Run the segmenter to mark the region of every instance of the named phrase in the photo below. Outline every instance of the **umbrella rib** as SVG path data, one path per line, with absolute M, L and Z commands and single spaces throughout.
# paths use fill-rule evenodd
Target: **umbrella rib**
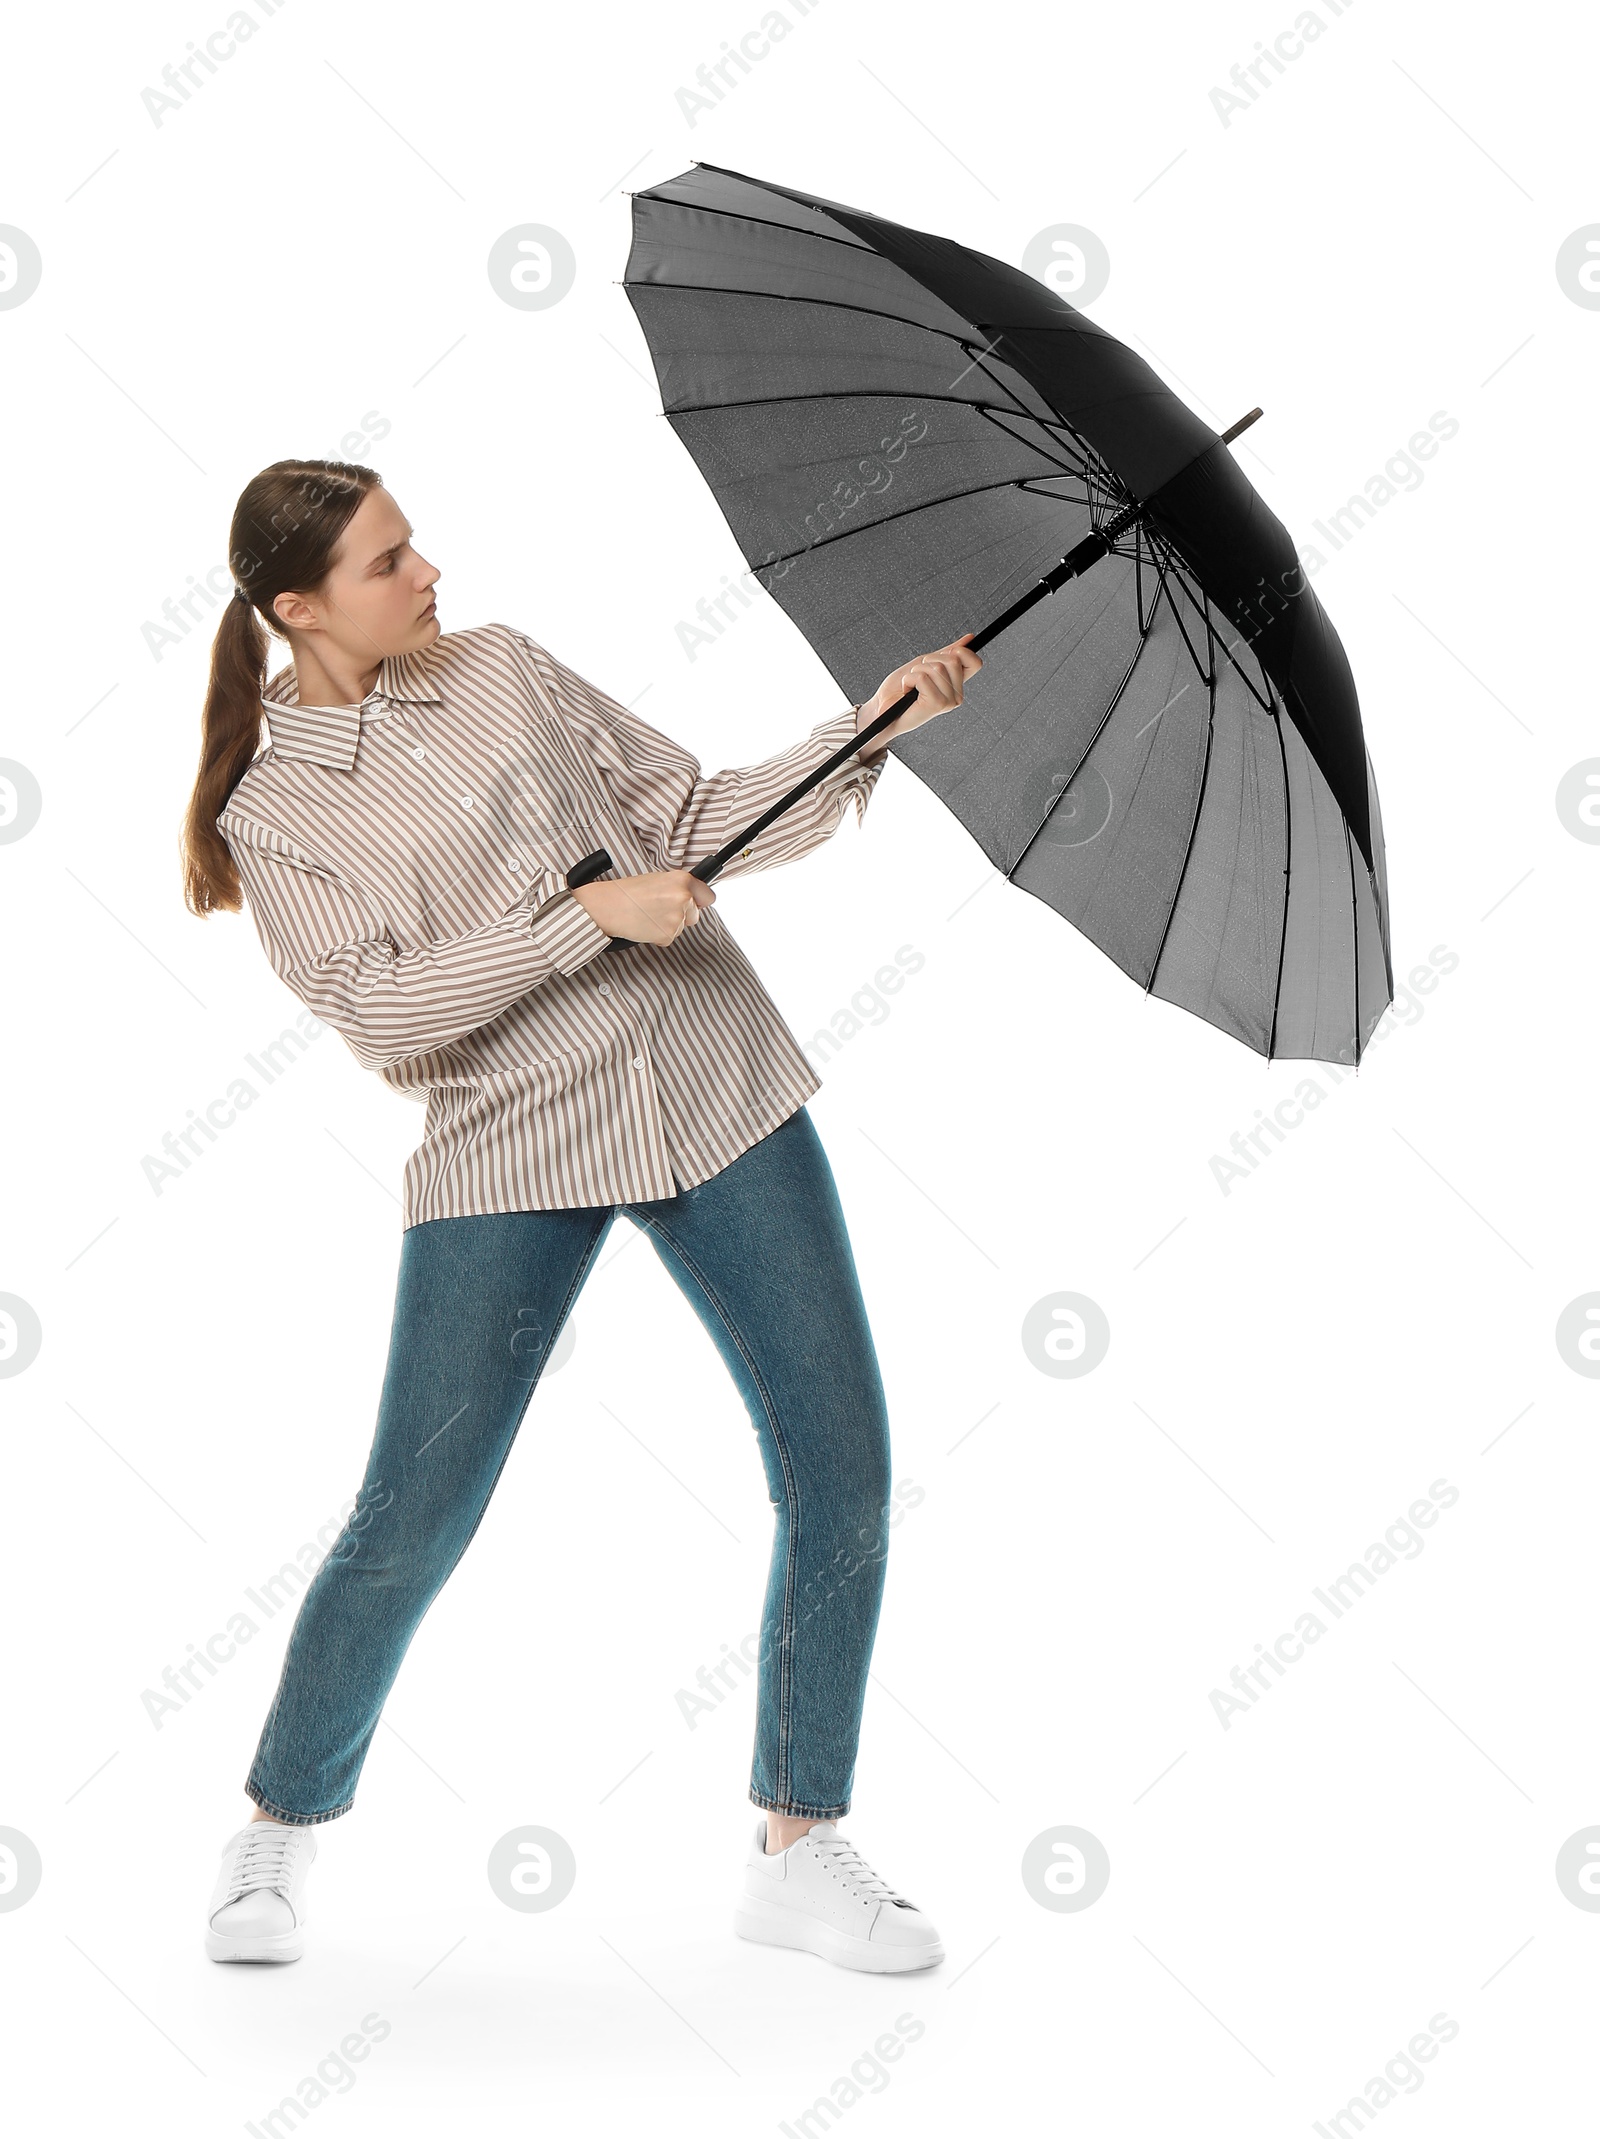
M 1270 698 L 1264 699 L 1249 676 L 1235 656 L 1234 649 L 1217 634 L 1215 644 L 1229 660 L 1257 704 L 1270 714 L 1273 710 Z M 1202 607 L 1180 571 L 1174 575 L 1182 588 L 1197 609 Z M 1210 635 L 1209 613 L 1210 605 L 1208 599 L 1204 605 L 1208 626 L 1208 639 Z M 1250 644 L 1242 632 L 1235 644 Z M 1230 625 L 1235 621 L 1229 618 Z
M 1000 336 L 989 341 L 972 355 L 972 367 L 977 369 L 997 387 L 1019 403 L 1019 412 L 1035 423 L 1065 430 L 1074 441 L 1097 460 L 1099 456 L 1091 445 L 1014 363 L 1005 357 L 999 360 L 1004 369 L 1020 382 L 1049 413 L 1043 417 L 1026 407 L 1020 394 L 990 368 L 987 359 L 992 357 L 1004 330 Z M 964 349 L 971 346 L 963 340 L 960 344 Z
M 1067 472 L 1081 475 L 1086 485 L 1097 485 L 1101 496 L 1084 500 L 1093 508 L 1096 503 L 1115 512 L 1142 502 L 1108 465 L 1099 452 L 1068 420 L 1058 414 L 1050 419 L 1039 418 L 1028 411 L 992 410 L 987 404 L 973 403 L 993 424 L 1017 442 L 1043 454 L 1045 449 L 1032 440 L 1020 437 L 998 421 L 998 415 L 1016 414 L 1046 431 L 1064 432 L 1066 450 L 1077 449 L 1081 464 Z M 1047 481 L 1055 478 L 1029 478 L 1025 481 Z
M 1136 599 L 1139 605 L 1136 614 L 1141 642 L 1147 637 L 1154 624 L 1157 607 L 1162 597 L 1173 556 L 1170 546 L 1164 546 L 1161 556 L 1157 557 L 1154 541 L 1150 542 L 1152 567 L 1157 571 L 1156 584 L 1151 596 L 1148 618 L 1144 613 L 1141 590 L 1142 553 L 1141 546 L 1148 532 L 1141 523 L 1135 529 Z
M 1182 567 L 1171 544 L 1158 537 L 1142 520 L 1135 529 L 1136 551 L 1136 565 L 1139 560 L 1138 544 L 1141 538 L 1148 542 L 1152 567 L 1159 567 L 1155 586 L 1151 594 L 1148 619 L 1141 615 L 1141 631 L 1148 632 L 1153 626 L 1157 609 L 1164 595 L 1169 574 L 1182 583 Z
M 994 411 L 984 404 L 967 404 L 976 408 L 994 428 L 1001 430 L 1007 437 L 1042 454 L 1046 450 L 1035 441 L 1020 436 L 998 420 L 1000 414 L 1010 415 L 1012 411 Z M 1083 477 L 1086 482 L 1092 480 L 1093 473 L 1086 457 L 1076 465 L 1063 464 L 1063 472 Z M 1117 499 L 1119 504 L 1135 502 L 1129 494 Z M 1025 412 L 1018 411 L 1027 421 L 1038 423 L 1039 419 L 1026 416 Z M 1076 434 L 1069 432 L 1069 436 L 1076 442 Z M 1069 428 L 1063 425 L 1055 428 Z M 1086 447 L 1086 453 L 1093 450 Z M 1048 430 L 1052 426 L 1042 426 Z
M 1127 670 L 1108 701 L 1106 708 L 1084 748 L 1067 775 L 1067 787 L 1071 785 L 1087 762 L 1116 709 L 1146 649 L 1148 638 L 1148 626 L 1141 625 L 1138 644 L 1130 660 Z M 1052 800 L 1043 817 L 1006 871 L 1007 879 L 1011 880 L 1057 806 L 1059 797 Z
M 1191 573 L 1172 542 L 1146 521 L 1141 523 L 1149 538 L 1153 552 L 1158 551 L 1170 560 L 1172 577 L 1183 589 L 1197 610 L 1203 608 L 1203 595 L 1197 596 Z
M 1085 490 L 1082 494 L 1046 489 L 1035 489 L 1036 485 L 1056 483 L 1073 479 L 1071 471 L 1062 475 L 1022 478 L 1017 480 L 1017 487 L 1048 499 L 1082 506 L 1092 513 L 1099 499 Z
M 1293 803 L 1281 715 L 1275 703 L 1272 714 L 1279 747 L 1283 781 L 1285 825 L 1285 856 L 1282 915 L 1278 967 L 1274 991 L 1272 1021 L 1268 1042 L 1267 1058 L 1270 1062 L 1274 1056 L 1286 950 L 1293 854 Z
M 843 311 L 905 327 L 954 344 L 965 353 L 974 346 L 963 334 L 875 307 L 822 297 L 783 298 L 770 291 L 739 289 L 720 285 L 658 281 L 630 283 L 624 278 L 624 289 L 676 290 L 702 296 L 711 295 L 757 299 L 763 302 L 809 306 Z M 1000 359 L 1007 370 L 1013 372 L 1048 415 L 1041 416 L 1027 406 L 1020 395 L 1011 393 L 1019 405 L 1016 411 L 1034 421 L 1060 426 L 1076 438 L 1082 436 L 1008 358 Z M 972 360 L 984 368 L 986 376 L 1005 391 L 1013 391 L 987 367 L 980 356 Z M 995 344 L 990 344 L 986 353 L 992 356 Z
M 1022 381 L 1039 404 L 1050 411 L 1047 417 L 1038 416 L 990 367 L 985 359 L 993 355 L 996 344 L 992 341 L 975 351 L 974 345 L 964 334 L 868 306 L 849 304 L 844 301 L 813 296 L 787 298 L 775 292 L 732 288 L 723 285 L 628 281 L 624 278 L 624 289 L 667 289 L 756 299 L 765 303 L 817 306 L 821 308 L 850 310 L 868 317 L 887 320 L 952 343 L 972 357 L 967 369 L 979 368 L 987 379 L 1016 402 L 1015 413 L 1065 429 L 1077 440 L 1081 435 L 1047 400 L 1008 359 L 1001 358 L 1002 364 Z M 708 404 L 704 407 L 744 405 L 740 404 Z M 872 252 L 869 256 L 881 260 L 884 256 Z M 1096 449 L 1084 442 L 1091 454 Z M 802 396 L 777 398 L 812 398 Z
M 1168 574 L 1181 579 L 1182 575 L 1172 545 L 1159 538 L 1141 519 L 1134 527 L 1134 548 L 1137 611 L 1140 633 L 1147 633 L 1153 626 L 1157 609 L 1162 599 Z M 1152 568 L 1158 568 L 1156 582 L 1150 597 L 1149 614 L 1145 614 L 1142 591 L 1144 547 L 1147 542 Z
M 1373 899 L 1375 918 L 1378 930 L 1380 947 L 1384 955 L 1385 978 L 1391 1002 L 1394 994 L 1393 965 L 1385 903 L 1380 896 L 1375 869 L 1368 869 L 1368 880 Z M 1371 774 L 1370 753 L 1365 753 L 1369 778 Z
M 1014 416 L 1050 429 L 1066 430 L 1071 441 L 1084 444 L 1085 457 L 1075 463 L 1068 461 L 1053 462 L 1065 475 L 1080 476 L 1087 482 L 1094 476 L 1087 459 L 1094 451 L 1064 424 L 1047 425 L 1022 408 L 998 408 L 954 394 L 921 392 L 911 395 L 895 389 L 842 388 L 807 394 L 771 394 L 713 403 L 682 405 L 664 412 L 670 421 L 689 414 L 712 413 L 751 407 L 769 408 L 788 404 L 857 400 L 867 398 L 934 400 L 944 405 L 970 409 L 984 417 L 1015 442 L 1048 459 L 1047 448 L 997 422 L 998 416 Z M 1131 494 L 1103 482 L 1102 487 L 1118 505 L 1136 502 Z
M 965 350 L 972 345 L 951 328 L 939 327 L 874 306 L 821 297 L 783 298 L 770 291 L 743 289 L 714 284 L 656 281 L 628 283 L 625 278 L 624 289 L 679 290 L 701 296 L 716 295 L 847 311 L 871 319 L 885 321 L 936 336 Z M 1029 388 L 1044 405 L 1050 406 L 1036 388 Z M 1055 411 L 1051 420 L 1061 420 Z
M 814 393 L 774 394 L 703 404 L 686 404 L 662 412 L 671 420 L 682 415 L 698 413 L 715 413 L 736 408 L 777 406 L 791 403 L 878 398 L 934 400 L 948 405 L 971 408 L 986 415 L 989 411 L 988 404 L 945 392 L 910 392 L 900 389 L 860 387 L 830 389 Z M 1036 423 L 1042 421 L 1019 406 L 999 411 L 1004 414 L 1020 416 Z
M 1270 714 L 1272 710 L 1270 698 L 1264 699 L 1237 658 L 1235 650 L 1239 644 L 1253 644 L 1246 639 L 1241 631 L 1240 638 L 1230 645 L 1218 635 L 1217 644 L 1236 672 L 1254 700 L 1266 712 Z
M 1166 576 L 1164 572 L 1162 581 L 1157 591 L 1158 599 L 1163 593 L 1198 674 L 1214 689 L 1214 673 L 1201 658 L 1189 637 L 1189 633 L 1166 585 Z
M 1080 755 L 1066 776 L 1066 786 L 1052 798 L 1042 818 L 1005 872 L 1008 881 L 1014 880 L 1015 874 L 1057 807 L 1061 797 L 1076 779 L 1105 729 L 1130 681 L 1144 651 L 1145 643 L 1142 638 L 1124 675 L 1111 696 L 1104 713 Z
M 1029 388 L 1051 413 L 1043 418 L 1020 404 L 1015 412 L 1026 420 L 1049 430 L 1061 431 L 1082 454 L 1086 464 L 1103 471 L 1108 493 L 1120 501 L 1133 502 L 1133 494 L 1115 475 L 1098 450 L 1066 416 L 1052 406 L 1038 388 Z M 973 362 L 1000 389 L 1011 394 L 1011 398 L 1020 402 L 1020 398 L 987 368 L 984 358 L 993 353 L 994 344 L 990 343 L 973 358 Z M 1027 383 L 1024 375 L 1007 360 L 1002 359 L 1005 368 Z M 986 409 L 986 404 L 973 404 Z M 970 346 L 963 341 L 962 348 Z
M 1208 711 L 1206 749 L 1201 781 L 1178 880 L 1173 892 L 1172 901 L 1145 992 L 1148 996 L 1153 992 L 1160 964 L 1181 897 L 1203 810 L 1213 749 L 1215 717 L 1216 679 L 1214 665 L 1208 674 L 1204 672 L 1208 691 Z
M 1023 478 L 1009 477 L 995 482 L 978 485 L 948 493 L 941 497 L 921 501 L 898 512 L 886 514 L 861 526 L 826 535 L 794 551 L 765 557 L 759 565 L 751 564 L 751 570 L 759 574 L 780 562 L 787 562 L 821 548 L 872 532 L 876 532 L 903 519 L 969 498 L 1006 488 L 1022 487 Z
M 860 241 L 854 243 L 821 229 L 813 230 L 732 208 L 675 202 L 658 193 L 647 191 L 634 196 L 668 208 L 693 208 L 694 212 L 722 219 L 738 220 L 785 232 L 790 235 L 838 245 L 847 251 L 862 254 L 885 265 L 896 265 L 873 246 Z
M 1348 817 L 1340 807 L 1340 819 L 1347 843 L 1347 861 L 1351 882 L 1352 910 L 1352 946 L 1354 1003 L 1353 1052 L 1357 1067 L 1361 1058 L 1359 961 L 1360 939 L 1358 896 L 1351 845 L 1352 838 Z M 1214 642 L 1227 658 L 1254 700 L 1277 720 L 1277 711 L 1271 700 L 1263 701 L 1259 692 L 1231 648 L 1218 636 Z M 1192 602 L 1194 597 L 1181 572 L 1174 575 Z M 1286 936 L 1288 917 L 1288 878 L 1286 873 L 1284 931 Z M 1386 974 L 1392 991 L 1392 972 L 1386 952 Z M 1275 1037 L 1278 1003 L 1275 995 L 1273 1032 Z M 1281 990 L 1282 952 L 1280 947 L 1279 985 Z M 1210 639 L 1209 604 L 1207 610 L 1208 639 Z M 1281 727 L 1278 740 L 1282 749 Z M 1248 643 L 1241 632 L 1241 643 Z M 1272 1058 L 1270 1040 L 1268 1060 Z
M 1211 690 L 1215 690 L 1215 654 L 1220 650 L 1254 699 L 1270 716 L 1275 714 L 1271 700 L 1263 700 L 1231 648 L 1212 628 L 1209 602 L 1198 602 L 1181 569 L 1174 568 L 1172 575 L 1200 613 L 1206 625 L 1208 646 L 1212 662 L 1212 672 L 1208 675 L 1202 666 L 1169 594 L 1167 600 L 1197 669 L 1205 677 Z M 1165 570 L 1162 583 L 1152 601 L 1152 606 L 1165 587 Z M 1172 554 L 1170 545 L 1165 545 L 1165 553 L 1169 560 Z
M 1348 818 L 1340 811 L 1344 833 L 1351 893 L 1353 1014 L 1352 1051 L 1354 1065 L 1359 1067 L 1362 1051 L 1362 1038 L 1360 1028 L 1360 985 L 1359 962 L 1360 940 L 1357 894 L 1353 857 L 1353 845 Z

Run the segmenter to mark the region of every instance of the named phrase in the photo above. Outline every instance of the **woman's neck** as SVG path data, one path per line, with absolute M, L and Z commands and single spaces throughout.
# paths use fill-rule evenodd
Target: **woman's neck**
M 352 662 L 330 647 L 295 643 L 292 648 L 298 702 L 304 705 L 349 706 L 361 704 L 377 682 L 382 666 L 382 659 L 363 665 Z

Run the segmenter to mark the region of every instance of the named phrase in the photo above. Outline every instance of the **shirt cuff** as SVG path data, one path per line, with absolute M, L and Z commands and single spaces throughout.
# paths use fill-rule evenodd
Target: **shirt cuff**
M 827 722 L 819 724 L 812 732 L 821 739 L 831 739 L 835 748 L 852 738 L 857 731 L 857 718 L 858 708 L 852 706 L 846 708 Z
M 554 965 L 564 974 L 573 974 L 613 940 L 575 897 L 558 895 L 533 913 L 529 931 L 532 938 Z

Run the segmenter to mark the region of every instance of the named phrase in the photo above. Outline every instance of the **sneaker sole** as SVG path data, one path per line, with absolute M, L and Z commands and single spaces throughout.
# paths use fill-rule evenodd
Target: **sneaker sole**
M 918 1971 L 938 1965 L 946 1958 L 942 1942 L 920 1948 L 880 1945 L 854 1938 L 826 1924 L 784 1906 L 747 1895 L 736 1908 L 733 1925 L 737 1936 L 757 1942 L 811 1952 L 833 1963 L 865 1972 L 889 1974 Z
M 262 1938 L 242 1939 L 208 1930 L 205 1937 L 206 1952 L 213 1961 L 272 1964 L 296 1961 L 304 1955 L 303 1931 L 297 1930 Z

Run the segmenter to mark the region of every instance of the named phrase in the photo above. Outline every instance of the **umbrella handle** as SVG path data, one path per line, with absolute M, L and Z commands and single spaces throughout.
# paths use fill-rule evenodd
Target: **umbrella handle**
M 606 850 L 602 848 L 592 852 L 573 865 L 566 875 L 565 888 L 571 890 L 596 879 L 613 866 L 612 858 Z M 597 955 L 610 951 L 620 939 L 612 936 Z
M 609 853 L 602 848 L 594 851 L 575 864 L 566 874 L 566 888 L 572 889 L 595 879 L 613 865 Z

